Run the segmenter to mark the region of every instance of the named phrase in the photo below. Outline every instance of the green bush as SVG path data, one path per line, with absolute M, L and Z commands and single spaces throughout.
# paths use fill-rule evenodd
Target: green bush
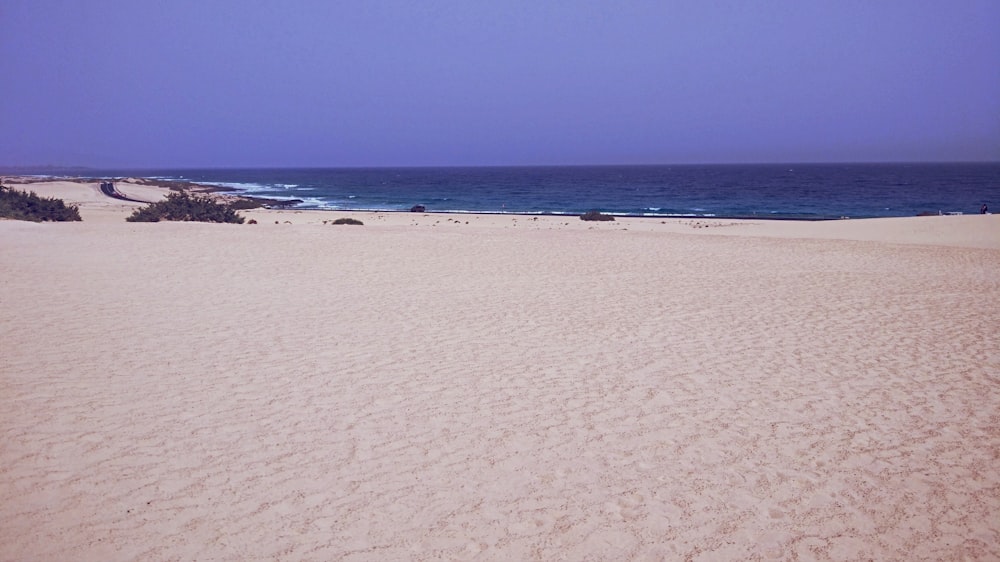
M 334 225 L 339 225 L 343 224 L 350 225 L 363 225 L 362 221 L 352 218 L 338 218 L 331 223 Z
M 194 195 L 183 191 L 169 193 L 165 200 L 157 202 L 136 210 L 125 220 L 131 222 L 187 221 L 243 224 L 244 218 L 237 214 L 231 205 L 220 203 L 210 197 Z
M 41 197 L 34 192 L 27 193 L 0 185 L 0 218 L 5 218 L 38 222 L 47 221 L 82 221 L 77 206 L 72 205 L 67 206 L 63 200 L 55 198 Z
M 580 216 L 581 220 L 588 221 L 615 221 L 614 216 L 608 215 L 603 214 L 596 210 L 592 210 L 587 212 Z

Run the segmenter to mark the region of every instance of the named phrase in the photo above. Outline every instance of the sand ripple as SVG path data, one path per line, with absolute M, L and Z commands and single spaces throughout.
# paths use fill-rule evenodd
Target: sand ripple
M 609 232 L 427 232 L 299 227 L 269 230 L 209 225 L 59 226 L 0 239 L 0 305 L 0 559 L 103 560 L 665 560 L 924 560 L 1000 558 L 1000 253 L 995 251 L 839 241 L 778 240 Z

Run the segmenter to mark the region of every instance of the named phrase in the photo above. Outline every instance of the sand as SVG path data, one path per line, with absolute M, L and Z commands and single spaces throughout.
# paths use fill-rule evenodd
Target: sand
M 136 224 L 122 221 L 133 205 L 92 197 L 92 185 L 36 188 L 41 195 L 76 191 L 85 222 L 48 225 L 0 220 L 0 560 L 996 560 L 1000 549 L 1000 216 L 952 216 L 817 223 L 627 220 L 596 224 L 568 218 L 352 212 L 365 226 L 323 225 L 342 214 L 253 210 L 256 225 Z

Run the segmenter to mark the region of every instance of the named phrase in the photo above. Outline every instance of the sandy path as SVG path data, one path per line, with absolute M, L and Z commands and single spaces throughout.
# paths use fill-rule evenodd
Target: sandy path
M 674 559 L 923 560 L 1000 558 L 1000 330 L 1000 251 L 855 242 L 634 232 L 462 228 L 94 224 L 46 225 L 0 222 L 1 304 L 0 337 L 0 560 L 105 560 Z

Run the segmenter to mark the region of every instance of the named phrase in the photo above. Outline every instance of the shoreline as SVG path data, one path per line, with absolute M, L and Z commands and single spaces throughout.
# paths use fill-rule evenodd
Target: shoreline
M 298 207 L 304 199 L 281 199 L 257 196 L 235 187 L 210 183 L 131 176 L 111 178 L 80 176 L 32 175 L 7 175 L 0 178 L 8 178 L 16 184 L 31 184 L 64 181 L 79 183 L 90 183 L 103 181 L 124 182 L 176 190 L 185 190 L 197 193 L 213 193 L 247 201 L 271 208 L 284 208 L 301 211 L 395 213 L 409 213 L 411 209 L 343 208 Z M 820 222 L 842 220 L 860 220 L 917 216 L 963 215 L 963 211 L 925 211 L 911 215 L 811 215 L 771 213 L 766 215 L 754 214 L 715 214 L 677 213 L 667 214 L 645 213 L 622 213 L 597 209 L 603 214 L 616 217 L 633 219 L 686 219 Z M 459 209 L 428 209 L 422 212 L 444 215 L 489 215 L 579 217 L 583 212 L 539 211 L 501 211 L 485 210 L 475 211 Z
M 1000 249 L 1000 215 L 944 215 L 811 221 L 799 220 L 705 218 L 701 217 L 645 217 L 617 216 L 615 221 L 581 221 L 578 215 L 564 215 L 501 213 L 465 213 L 389 211 L 308 210 L 278 207 L 239 210 L 240 215 L 261 225 L 326 225 L 339 216 L 359 218 L 367 227 L 402 229 L 418 227 L 445 227 L 467 226 L 479 229 L 499 229 L 592 231 L 739 236 L 867 241 L 888 243 Z M 23 186 L 44 196 L 59 198 L 78 207 L 85 223 L 125 223 L 125 217 L 144 204 L 113 199 L 100 192 L 99 182 L 78 178 L 55 181 L 39 181 L 35 178 L 19 178 L 12 182 L 5 177 L 5 183 L 16 188 Z M 188 186 L 193 193 L 201 193 L 227 201 L 244 197 L 205 186 L 172 182 L 157 186 L 145 181 L 120 181 L 115 184 L 117 189 L 134 201 L 154 202 L 163 198 L 170 190 Z
M 38 193 L 80 202 L 84 222 L 42 224 L 0 220 L 1 301 L 0 424 L 6 435 L 0 458 L 0 559 L 91 560 L 333 559 L 880 560 L 993 559 L 1000 554 L 1000 473 L 995 468 L 1000 442 L 994 419 L 1000 408 L 1000 308 L 998 216 L 955 216 L 815 222 L 670 220 L 587 223 L 577 218 L 253 210 L 258 225 L 123 221 L 139 204 L 111 200 L 93 186 L 54 181 Z M 163 188 L 119 183 L 121 191 L 142 197 L 163 196 Z M 362 217 L 364 227 L 330 227 L 331 216 Z

